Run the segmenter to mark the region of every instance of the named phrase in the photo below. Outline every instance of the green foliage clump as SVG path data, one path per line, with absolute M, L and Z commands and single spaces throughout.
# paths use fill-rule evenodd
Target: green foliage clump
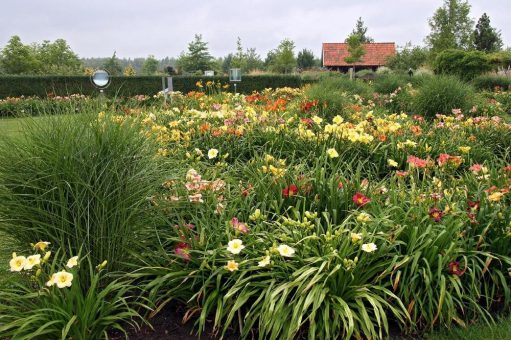
M 435 76 L 437 77 L 425 78 L 420 87 L 417 94 L 414 98 L 413 103 L 414 110 L 416 114 L 424 115 L 429 118 L 434 118 L 436 114 L 451 114 L 453 109 L 460 109 L 464 112 L 468 112 L 473 106 L 474 91 L 471 86 L 461 81 L 457 78 L 452 76 Z
M 405 86 L 410 79 L 405 76 L 393 74 L 388 74 L 386 75 L 379 75 L 374 81 L 373 85 L 375 92 L 382 94 L 390 94 L 397 90 L 400 86 L 401 88 Z
M 368 99 L 372 92 L 370 87 L 362 81 L 358 80 L 350 81 L 347 77 L 333 76 L 322 78 L 317 84 L 314 84 L 306 90 L 305 95 L 307 99 L 312 101 L 317 100 L 323 116 L 329 118 L 330 118 L 336 115 L 343 115 L 345 111 L 345 106 L 350 103 L 346 95 L 355 94 Z
M 486 75 L 484 76 L 480 76 L 474 79 L 473 79 L 472 83 L 476 89 L 481 90 L 487 90 L 492 91 L 498 88 L 502 90 L 508 90 L 511 86 L 511 77 Z
M 136 296 L 137 288 L 133 281 L 125 277 L 114 279 L 105 272 L 103 263 L 96 266 L 86 257 L 77 259 L 78 264 L 72 268 L 64 265 L 68 259 L 58 250 L 54 252 L 46 252 L 52 256 L 46 259 L 43 252 L 35 256 L 41 256 L 41 262 L 29 270 L 22 270 L 33 277 L 28 281 L 22 273 L 14 273 L 22 277 L 11 286 L 0 290 L 0 334 L 1 338 L 20 339 L 108 339 L 108 331 L 115 330 L 127 336 L 126 327 L 138 329 L 144 321 L 139 312 L 147 307 L 143 304 L 144 300 Z M 67 280 L 59 286 L 53 280 L 52 276 L 57 273 L 66 275 Z
M 440 52 L 436 57 L 433 65 L 435 73 L 442 74 L 455 75 L 465 80 L 470 80 L 492 69 L 492 67 L 486 53 L 479 51 L 468 51 L 451 49 Z
M 155 158 L 156 151 L 153 147 L 153 143 L 140 133 L 140 127 L 137 122 L 126 119 L 122 125 L 115 123 L 110 115 L 93 116 L 85 114 L 78 116 L 55 116 L 42 120 L 31 120 L 26 125 L 21 138 L 3 140 L 0 146 L 0 214 L 3 218 L 0 229 L 26 245 L 39 239 L 63 246 L 75 255 L 81 249 L 91 257 L 91 261 L 98 262 L 108 259 L 110 268 L 120 269 L 128 251 L 136 244 L 137 234 L 149 224 L 148 199 L 161 182 L 158 163 Z

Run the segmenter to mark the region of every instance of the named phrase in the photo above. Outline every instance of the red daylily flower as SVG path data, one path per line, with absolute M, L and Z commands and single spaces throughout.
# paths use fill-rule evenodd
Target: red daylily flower
M 298 188 L 295 184 L 291 184 L 291 185 L 282 189 L 282 195 L 284 198 L 288 198 L 288 197 L 296 195 L 298 192 Z
M 187 243 L 181 242 L 176 245 L 174 250 L 176 255 L 186 261 L 188 261 L 191 259 L 191 255 L 189 253 L 190 245 Z
M 460 268 L 459 262 L 457 261 L 451 261 L 448 265 L 450 274 L 458 276 L 462 276 L 465 272 L 466 269 L 462 270 Z
M 429 216 L 434 219 L 436 223 L 440 222 L 443 216 L 443 212 L 439 209 L 435 207 L 429 209 Z
M 371 202 L 371 199 L 367 197 L 361 193 L 360 192 L 356 192 L 352 199 L 354 203 L 360 207 L 362 207 Z

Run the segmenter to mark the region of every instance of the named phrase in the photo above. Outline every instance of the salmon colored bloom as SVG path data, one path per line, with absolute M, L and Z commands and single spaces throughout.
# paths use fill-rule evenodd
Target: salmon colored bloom
M 409 155 L 406 162 L 410 164 L 410 166 L 418 168 L 426 168 L 429 164 L 428 160 L 421 159 L 415 156 Z

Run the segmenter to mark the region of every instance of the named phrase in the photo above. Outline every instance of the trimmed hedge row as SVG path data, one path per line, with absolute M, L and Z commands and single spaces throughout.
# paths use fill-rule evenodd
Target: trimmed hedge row
M 50 93 L 60 96 L 75 94 L 93 95 L 99 93 L 92 84 L 88 76 L 0 76 L 0 98 L 26 96 L 46 97 Z M 109 87 L 105 91 L 106 96 L 129 96 L 142 94 L 149 95 L 155 94 L 162 89 L 161 76 L 138 76 L 132 77 L 114 76 Z M 305 80 L 296 75 L 262 75 L 258 76 L 244 76 L 241 83 L 236 84 L 238 92 L 247 94 L 267 88 L 288 87 L 298 88 L 312 80 Z M 223 84 L 229 83 L 228 77 L 222 76 L 209 77 L 201 76 L 173 76 L 173 82 L 174 90 L 186 93 L 193 90 L 197 90 L 196 83 L 200 80 L 206 81 L 210 80 L 219 81 Z

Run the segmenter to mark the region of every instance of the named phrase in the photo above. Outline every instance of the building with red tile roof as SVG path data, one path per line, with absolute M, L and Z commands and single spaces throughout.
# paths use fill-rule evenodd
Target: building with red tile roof
M 396 50 L 395 43 L 391 42 L 392 43 L 367 43 L 363 44 L 366 54 L 362 57 L 361 61 L 354 64 L 349 64 L 343 59 L 349 56 L 348 47 L 348 43 L 323 43 L 322 50 L 322 62 L 323 66 L 331 70 L 346 71 L 353 66 L 357 69 L 369 69 L 376 70 L 379 66 L 384 66 L 388 58 L 396 54 Z

